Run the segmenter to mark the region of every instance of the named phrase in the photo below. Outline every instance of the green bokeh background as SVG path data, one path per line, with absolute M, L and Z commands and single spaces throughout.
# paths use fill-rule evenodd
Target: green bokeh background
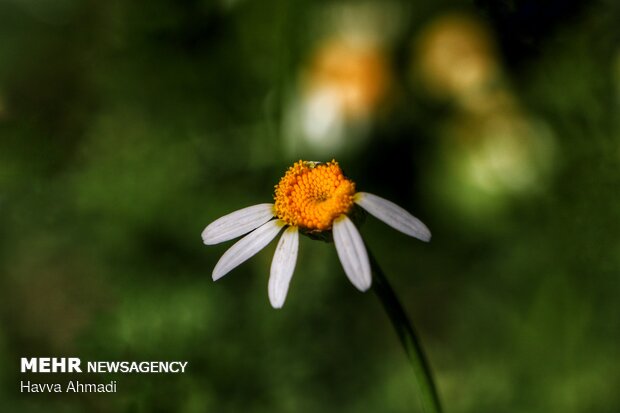
M 289 165 L 304 155 L 284 151 L 282 122 L 291 86 L 312 47 L 313 13 L 334 2 L 269 0 L 255 1 L 156 1 L 2 0 L 0 7 L 0 411 L 10 412 L 419 412 L 410 368 L 380 304 L 372 293 L 360 294 L 346 279 L 332 245 L 303 238 L 297 267 L 284 310 L 272 310 L 267 297 L 268 271 L 275 243 L 217 283 L 210 279 L 212 267 L 230 244 L 204 247 L 199 234 L 210 221 L 235 209 L 271 200 L 273 186 Z M 369 217 L 360 230 L 403 301 L 427 350 L 446 412 L 620 412 L 620 145 L 618 101 L 620 97 L 620 15 L 613 1 L 421 1 L 400 3 L 403 29 L 390 46 L 394 78 L 400 80 L 401 98 L 372 128 L 363 147 L 336 155 L 359 188 L 392 199 L 422 219 L 434 232 L 428 245 L 407 237 Z M 407 80 L 409 43 L 427 22 L 452 10 L 464 10 L 489 23 L 512 91 L 526 112 L 547 125 L 555 139 L 554 163 L 542 189 L 517 196 L 500 193 L 483 212 L 462 211 L 442 154 L 451 149 L 442 131 L 452 109 L 429 101 Z M 37 382 L 65 382 L 70 379 L 118 380 L 117 394 L 19 394 L 19 358 L 28 356 L 76 356 L 84 360 L 188 360 L 189 368 L 184 375 L 28 376 Z

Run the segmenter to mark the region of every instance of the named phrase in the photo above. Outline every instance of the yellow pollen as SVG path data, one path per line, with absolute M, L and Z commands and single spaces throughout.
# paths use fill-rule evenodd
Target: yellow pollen
M 337 162 L 333 160 L 327 163 L 319 164 L 300 160 L 290 168 L 275 187 L 274 197 L 275 201 L 275 215 L 280 219 L 288 224 L 314 231 L 330 230 L 333 222 L 340 215 L 348 213 L 354 205 L 355 183 L 345 177 Z

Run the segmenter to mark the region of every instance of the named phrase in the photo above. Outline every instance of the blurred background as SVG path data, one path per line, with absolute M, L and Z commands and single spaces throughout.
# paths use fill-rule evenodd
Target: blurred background
M 1 0 L 0 7 L 0 411 L 13 412 L 419 412 L 409 365 L 377 298 L 354 290 L 342 271 L 333 246 L 303 238 L 297 267 L 284 310 L 270 308 L 266 280 L 275 243 L 217 283 L 211 281 L 211 269 L 232 242 L 208 248 L 199 235 L 207 224 L 232 210 L 272 200 L 273 186 L 295 160 L 337 160 L 361 190 L 376 193 L 406 207 L 434 232 L 430 244 L 420 243 L 369 217 L 360 231 L 403 301 L 427 350 L 446 412 L 620 412 L 620 111 L 620 15 L 616 1 L 531 0 L 419 1 L 199 0 L 183 1 Z M 188 360 L 185 375 L 20 375 L 19 357 L 76 356 L 85 360 Z M 119 381 L 117 394 L 19 394 L 19 381 L 27 377 L 38 382 Z

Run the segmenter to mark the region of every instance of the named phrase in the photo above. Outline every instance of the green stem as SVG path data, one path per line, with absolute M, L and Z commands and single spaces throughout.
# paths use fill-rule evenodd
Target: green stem
M 399 300 L 373 255 L 369 252 L 370 261 L 373 274 L 373 289 L 380 300 L 390 319 L 403 346 L 413 370 L 424 413 L 441 413 L 441 407 L 438 395 L 433 379 L 431 371 L 420 342 L 416 334 L 415 330 Z

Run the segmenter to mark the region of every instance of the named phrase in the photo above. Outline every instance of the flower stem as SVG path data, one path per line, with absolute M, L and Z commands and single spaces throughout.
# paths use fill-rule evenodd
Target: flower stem
M 377 295 L 388 315 L 406 353 L 413 370 L 416 384 L 424 413 L 441 413 L 441 407 L 438 395 L 429 365 L 415 330 L 399 300 L 373 255 L 369 252 L 369 256 L 373 274 L 373 289 Z

